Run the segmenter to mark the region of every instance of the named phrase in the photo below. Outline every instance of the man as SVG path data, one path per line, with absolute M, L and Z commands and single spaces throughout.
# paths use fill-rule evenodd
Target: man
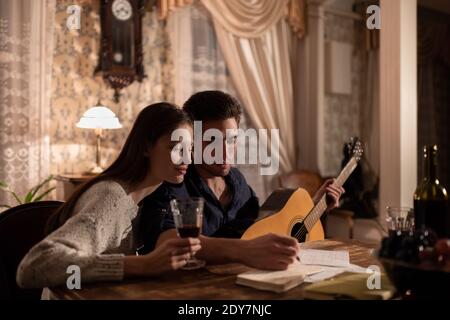
M 236 137 L 227 136 L 227 130 L 237 130 L 239 125 L 242 109 L 237 100 L 225 93 L 218 91 L 203 91 L 195 94 L 188 99 L 183 107 L 193 120 L 202 122 L 202 136 L 205 131 L 212 128 L 219 130 L 223 136 L 223 162 L 210 164 L 203 163 L 189 165 L 183 183 L 176 185 L 164 183 L 153 193 L 144 200 L 141 212 L 139 227 L 145 246 L 145 251 L 149 251 L 166 239 L 177 237 L 173 219 L 169 207 L 169 201 L 175 198 L 201 197 L 205 199 L 204 215 L 201 240 L 202 248 L 196 256 L 211 263 L 239 262 L 255 268 L 276 270 L 285 268 L 293 262 L 298 252 L 298 242 L 293 238 L 270 234 L 250 240 L 240 240 L 241 235 L 254 221 L 257 216 L 259 208 L 258 200 L 254 192 L 238 169 L 232 167 L 227 161 L 227 153 L 231 147 L 236 149 Z M 313 199 L 319 199 L 326 192 L 332 200 L 328 209 L 336 207 L 343 189 L 332 185 L 333 180 L 329 180 L 321 188 Z M 210 143 L 203 142 L 202 150 Z

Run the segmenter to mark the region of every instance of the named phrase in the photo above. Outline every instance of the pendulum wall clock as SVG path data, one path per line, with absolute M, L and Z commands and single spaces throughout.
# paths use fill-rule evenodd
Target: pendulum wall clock
M 101 72 L 104 81 L 115 91 L 114 98 L 117 103 L 120 98 L 120 90 L 129 85 L 136 80 L 140 82 L 144 77 L 142 41 L 142 19 L 145 13 L 145 6 L 146 0 L 101 0 L 100 10 L 101 28 L 101 39 L 99 63 L 96 69 L 95 73 Z

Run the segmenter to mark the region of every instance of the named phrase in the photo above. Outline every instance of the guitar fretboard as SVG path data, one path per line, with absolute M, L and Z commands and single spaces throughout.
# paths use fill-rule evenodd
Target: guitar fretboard
M 327 208 L 326 195 L 324 195 L 305 218 L 304 224 L 309 232 L 320 218 Z M 353 156 L 350 161 L 346 165 L 337 178 L 335 184 L 339 186 L 342 186 L 357 166 L 357 160 Z

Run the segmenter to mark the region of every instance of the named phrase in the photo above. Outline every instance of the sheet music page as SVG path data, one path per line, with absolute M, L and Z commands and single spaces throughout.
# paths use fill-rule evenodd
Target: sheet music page
M 308 249 L 300 250 L 299 255 L 300 262 L 303 264 L 316 265 L 328 266 L 339 267 L 348 267 L 350 264 L 349 252 L 344 250 L 334 251 L 326 250 Z

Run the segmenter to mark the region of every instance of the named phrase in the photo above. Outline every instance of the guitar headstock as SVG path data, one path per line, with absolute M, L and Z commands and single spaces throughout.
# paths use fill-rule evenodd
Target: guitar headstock
M 357 161 L 359 161 L 361 159 L 363 152 L 363 145 L 361 141 L 356 137 L 352 137 L 349 143 L 347 143 L 347 150 L 351 156 L 352 155 L 355 159 Z

